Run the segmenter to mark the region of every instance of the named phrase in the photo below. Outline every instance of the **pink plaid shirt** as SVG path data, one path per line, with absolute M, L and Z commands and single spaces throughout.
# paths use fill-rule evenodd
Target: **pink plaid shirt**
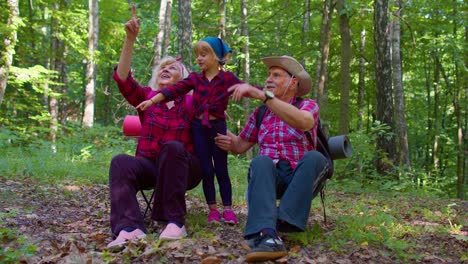
M 309 142 L 304 132 L 291 126 L 284 122 L 269 109 L 267 109 L 259 129 L 256 128 L 256 119 L 258 107 L 249 118 L 248 122 L 239 136 L 245 140 L 252 142 L 257 142 L 259 146 L 259 155 L 271 157 L 275 163 L 281 160 L 286 160 L 290 161 L 292 168 L 296 167 L 299 160 L 303 157 L 306 152 L 316 148 L 316 124 L 310 131 L 314 143 L 313 147 Z M 300 109 L 307 111 L 312 113 L 315 120 L 319 118 L 319 108 L 315 101 L 310 99 L 304 99 L 300 105 Z M 289 104 L 294 104 L 297 98 L 293 98 Z
M 183 143 L 186 149 L 193 153 L 194 149 L 192 138 L 192 131 L 191 127 L 192 117 L 191 112 L 185 102 L 185 96 L 174 99 L 174 107 L 169 109 L 165 103 L 154 104 L 145 111 L 138 110 L 139 117 L 142 125 L 141 134 L 139 137 L 135 156 L 143 156 L 151 159 L 157 157 L 163 143 L 174 140 Z M 159 92 L 151 89 L 151 87 L 142 87 L 139 83 L 135 81 L 131 72 L 125 80 L 121 80 L 118 76 L 116 71 L 117 67 L 115 68 L 113 77 L 117 84 L 121 93 L 129 103 L 135 107 L 142 102 L 151 98 Z

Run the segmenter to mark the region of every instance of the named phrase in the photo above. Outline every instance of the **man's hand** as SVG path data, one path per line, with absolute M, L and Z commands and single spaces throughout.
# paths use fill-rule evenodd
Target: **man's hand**
M 154 103 L 150 100 L 146 100 L 144 101 L 137 106 L 136 108 L 142 111 L 144 111 L 152 105 Z
M 236 84 L 230 87 L 228 90 L 229 93 L 232 93 L 232 99 L 237 102 L 238 101 L 242 99 L 242 97 L 247 97 L 251 98 L 260 99 L 261 100 L 264 96 L 263 91 L 262 91 L 255 87 L 251 85 L 246 83 L 241 83 L 243 84 Z
M 135 4 L 132 4 L 132 16 L 130 20 L 125 23 L 125 30 L 128 38 L 132 40 L 134 40 L 136 39 L 139 32 L 140 24 L 140 19 L 137 18 L 136 8 Z
M 225 135 L 218 133 L 216 137 L 214 138 L 215 142 L 216 145 L 221 149 L 227 151 L 231 151 L 232 145 L 232 139 L 229 135 Z

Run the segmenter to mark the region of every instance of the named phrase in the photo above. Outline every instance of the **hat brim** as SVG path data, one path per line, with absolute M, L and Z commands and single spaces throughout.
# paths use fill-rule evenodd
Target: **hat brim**
M 272 56 L 270 57 L 266 57 L 261 59 L 262 61 L 267 67 L 269 70 L 272 67 L 278 67 L 282 68 L 288 72 L 296 77 L 299 81 L 298 88 L 295 96 L 303 96 L 310 92 L 312 85 L 312 81 L 310 76 L 299 62 L 293 58 L 289 56 Z

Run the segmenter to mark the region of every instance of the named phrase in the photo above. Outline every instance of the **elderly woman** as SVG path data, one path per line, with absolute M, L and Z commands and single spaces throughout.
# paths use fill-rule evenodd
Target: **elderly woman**
M 179 239 L 186 236 L 185 221 L 186 209 L 185 192 L 197 186 L 201 180 L 201 172 L 198 160 L 193 153 L 193 146 L 191 132 L 191 112 L 186 97 L 181 97 L 170 102 L 154 104 L 144 112 L 137 108 L 142 126 L 141 132 L 138 142 L 135 156 L 121 154 L 114 157 L 111 162 L 109 173 L 111 208 L 110 225 L 115 239 L 108 244 L 108 248 L 122 245 L 130 241 L 144 237 L 146 232 L 143 219 L 136 196 L 138 190 L 155 188 L 155 193 L 151 218 L 156 221 L 167 223 L 159 238 L 166 240 Z M 130 71 L 130 65 L 134 43 L 139 31 L 139 21 L 136 17 L 136 8 L 132 6 L 132 17 L 125 25 L 126 37 L 120 59 L 113 76 L 122 94 L 131 105 L 136 106 L 160 92 L 161 89 L 182 79 L 188 75 L 187 68 L 177 59 L 167 57 L 163 58 L 153 72 L 153 76 L 148 87 L 142 87 L 134 79 Z

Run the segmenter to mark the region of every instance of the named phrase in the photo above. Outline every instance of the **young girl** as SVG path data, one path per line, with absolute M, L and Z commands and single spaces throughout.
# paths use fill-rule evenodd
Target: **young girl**
M 232 189 L 227 166 L 227 152 L 221 149 L 215 144 L 214 139 L 217 133 L 226 134 L 226 122 L 225 111 L 227 107 L 230 94 L 227 92 L 228 88 L 242 82 L 231 72 L 225 71 L 223 66 L 232 51 L 229 46 L 218 37 L 207 37 L 196 43 L 194 49 L 197 63 L 203 72 L 197 73 L 193 72 L 185 79 L 171 86 L 167 87 L 151 99 L 141 103 L 137 108 L 144 110 L 153 104 L 163 101 L 167 101 L 193 90 L 193 103 L 195 118 L 192 125 L 195 149 L 197 155 L 200 160 L 203 173 L 203 190 L 209 208 L 208 223 L 219 223 L 221 219 L 216 203 L 216 196 L 214 182 L 214 175 L 216 174 L 224 210 L 222 216 L 225 223 L 238 224 L 237 218 L 231 208 L 232 204 Z

